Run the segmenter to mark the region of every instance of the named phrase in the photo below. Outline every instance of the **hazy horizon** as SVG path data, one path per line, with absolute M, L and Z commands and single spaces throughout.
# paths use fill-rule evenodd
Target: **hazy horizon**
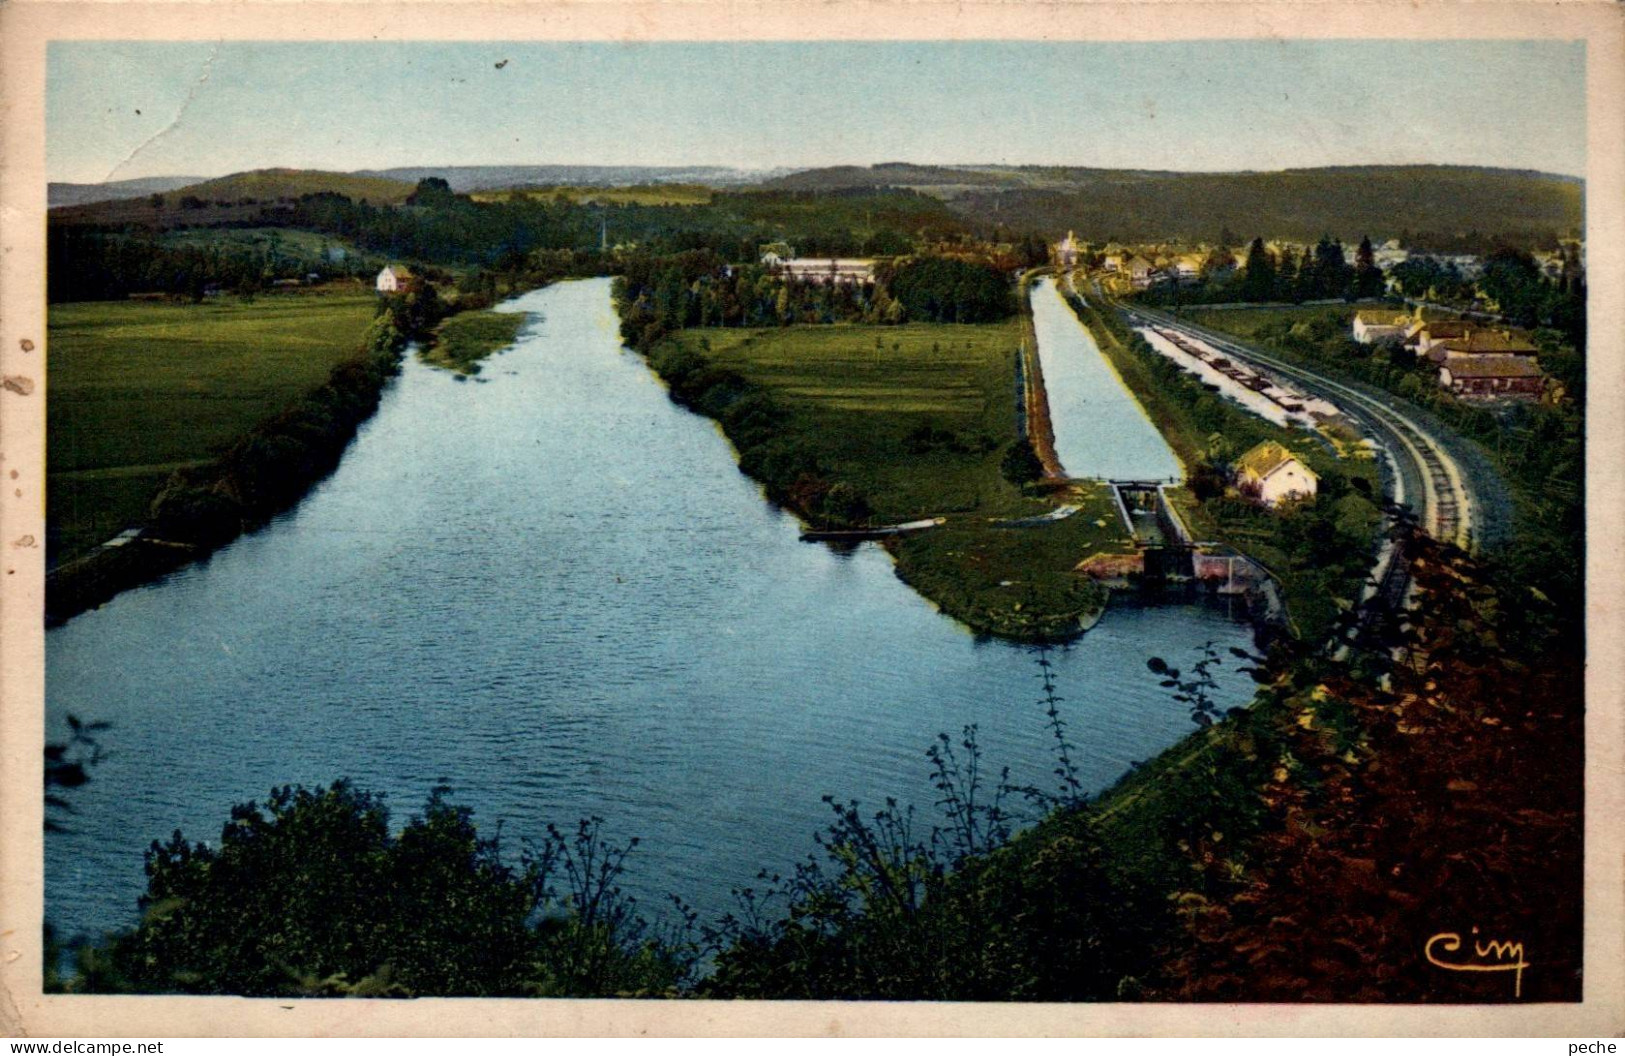
M 266 167 L 349 171 L 425 166 L 418 159 L 432 152 L 461 166 L 562 165 L 800 169 L 906 160 L 921 165 L 1030 165 L 1188 172 L 1273 171 L 1331 166 L 1437 164 L 1530 170 L 1577 177 L 1585 171 L 1585 49 L 1582 41 L 1337 41 L 1257 40 L 1196 42 L 512 43 L 52 42 L 47 49 L 47 173 L 51 181 L 89 183 L 177 174 L 209 177 Z
M 345 175 L 411 170 L 454 170 L 516 168 L 633 169 L 646 171 L 715 169 L 756 174 L 805 172 L 828 168 L 870 168 L 893 165 L 972 170 L 993 168 L 1064 169 L 1093 169 L 1118 172 L 1171 173 L 1179 175 L 1252 175 L 1299 171 L 1369 168 L 1470 168 L 1491 171 L 1521 172 L 1584 183 L 1586 177 L 1547 170 L 1446 162 L 1355 162 L 1316 166 L 1295 166 L 1273 169 L 1133 169 L 1075 165 L 1053 162 L 1030 162 L 1008 165 L 975 161 L 926 163 L 894 160 L 859 164 L 840 162 L 817 166 L 778 166 L 744 167 L 715 162 L 680 164 L 659 163 L 620 165 L 591 162 L 510 162 L 490 164 L 461 162 L 443 165 L 419 162 L 387 166 L 366 166 L 356 169 L 323 169 L 264 163 L 217 173 L 163 172 L 135 177 L 117 177 L 111 180 L 83 181 L 51 180 L 53 184 L 88 186 L 152 180 L 187 178 L 204 182 L 247 173 L 280 171 L 301 172 L 330 172 Z

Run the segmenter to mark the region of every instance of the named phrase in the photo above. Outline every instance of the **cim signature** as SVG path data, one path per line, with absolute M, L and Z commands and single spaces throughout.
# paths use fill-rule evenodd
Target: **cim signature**
M 1445 932 L 1430 936 L 1424 947 L 1424 955 L 1431 964 L 1447 971 L 1480 972 L 1514 971 L 1515 998 L 1521 998 L 1521 983 L 1524 970 L 1531 966 L 1525 959 L 1525 948 L 1521 942 L 1491 940 L 1481 943 L 1475 938 L 1473 948 L 1478 962 L 1462 962 L 1441 960 L 1434 953 L 1436 947 L 1447 953 L 1455 953 L 1461 949 L 1463 942 L 1459 933 Z M 1474 926 L 1471 934 L 1477 936 L 1480 928 Z

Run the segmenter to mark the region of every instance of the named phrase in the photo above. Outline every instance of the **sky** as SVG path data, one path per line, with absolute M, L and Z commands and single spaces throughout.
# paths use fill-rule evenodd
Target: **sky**
M 52 181 L 91 182 L 161 175 L 211 176 L 277 166 L 340 170 L 475 164 L 716 165 L 762 168 L 885 162 L 1024 164 L 1209 171 L 1262 170 L 1342 164 L 1468 163 L 1583 176 L 1585 164 L 1584 43 L 1563 41 L 1225 41 L 1221 42 L 489 43 L 54 42 L 48 47 L 47 170 Z

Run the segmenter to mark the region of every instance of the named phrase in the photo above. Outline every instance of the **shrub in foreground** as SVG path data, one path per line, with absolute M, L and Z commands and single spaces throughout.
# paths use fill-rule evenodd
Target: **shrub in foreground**
M 550 827 L 547 839 L 513 865 L 504 863 L 498 840 L 479 838 L 467 808 L 452 806 L 439 789 L 401 831 L 392 833 L 383 799 L 341 781 L 327 788 L 277 788 L 263 806 L 253 802 L 235 807 L 216 844 L 190 843 L 178 831 L 168 843 L 154 843 L 147 857 L 148 885 L 139 926 L 104 950 L 80 951 L 80 986 L 87 990 L 276 996 L 475 996 L 662 995 L 675 991 L 693 967 L 681 944 L 653 937 L 617 883 L 628 846 L 614 846 L 603 837 L 598 821 L 585 821 L 570 838 Z

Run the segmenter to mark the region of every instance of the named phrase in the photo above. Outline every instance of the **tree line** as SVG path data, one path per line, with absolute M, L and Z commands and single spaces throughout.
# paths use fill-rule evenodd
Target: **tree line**
M 1560 332 L 1575 349 L 1585 347 L 1587 286 L 1577 244 L 1569 242 L 1560 248 L 1562 264 L 1556 277 L 1548 276 L 1529 251 L 1505 245 L 1497 246 L 1484 258 L 1482 274 L 1474 279 L 1465 278 L 1455 263 L 1426 256 L 1413 257 L 1395 266 L 1391 273 L 1400 291 L 1407 297 L 1471 309 L 1478 300 L 1513 324 L 1526 329 L 1547 328 Z
M 205 207 L 160 213 L 152 223 L 97 223 L 93 216 L 51 220 L 48 263 L 53 301 L 120 297 L 131 292 L 199 293 L 208 284 L 235 290 L 269 278 L 295 277 L 242 247 L 189 247 L 164 242 L 164 230 L 269 227 L 315 231 L 384 257 L 456 269 L 499 266 L 502 261 L 542 252 L 592 253 L 606 247 L 655 256 L 704 250 L 732 263 L 756 262 L 762 242 L 788 240 L 804 256 L 895 256 L 911 252 L 917 244 L 964 237 L 967 226 L 936 199 L 907 190 L 809 193 L 789 191 L 720 192 L 704 204 L 594 203 L 562 194 L 515 194 L 500 201 L 480 201 L 451 191 L 443 179 L 427 178 L 401 205 L 376 205 L 333 192 L 314 192 L 275 202 L 234 201 L 216 217 Z
M 621 259 L 616 289 L 623 311 L 622 329 L 630 345 L 648 348 L 663 334 L 691 327 L 755 327 L 826 323 L 898 324 L 908 322 L 983 323 L 1009 317 L 1017 309 L 1011 277 L 989 264 L 955 258 L 924 256 L 876 262 L 871 280 L 849 282 L 823 282 L 792 278 L 775 266 L 760 264 L 731 265 L 713 251 L 693 251 L 670 255 L 634 255 Z

